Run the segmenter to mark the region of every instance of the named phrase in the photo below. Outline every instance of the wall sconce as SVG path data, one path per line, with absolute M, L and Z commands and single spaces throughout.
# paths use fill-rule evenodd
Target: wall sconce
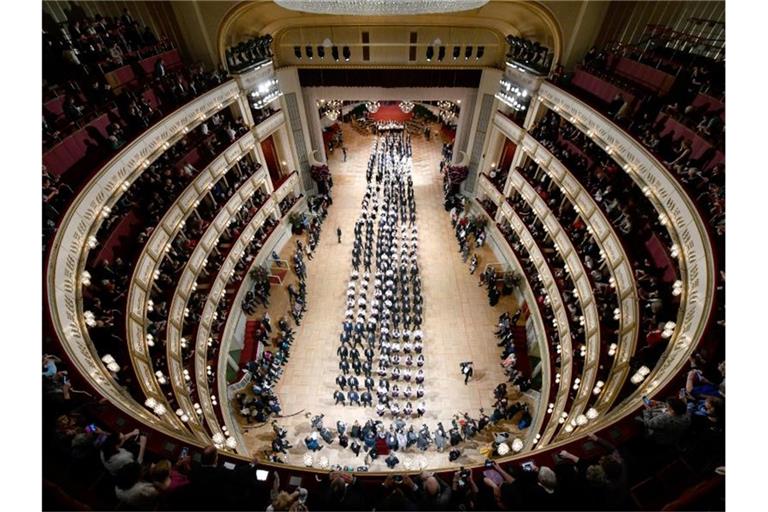
M 604 385 L 604 382 L 600 380 L 598 380 L 593 390 L 593 394 L 596 395 L 597 395 L 601 392 Z
M 84 270 L 81 274 L 80 280 L 82 285 L 87 287 L 91 285 L 91 274 L 87 271 Z
M 576 424 L 579 426 L 583 426 L 587 424 L 588 422 L 588 418 L 583 414 L 580 415 L 576 417 Z
M 87 237 L 87 246 L 91 249 L 93 249 L 97 247 L 97 240 L 95 236 L 91 235 Z
M 510 451 L 510 446 L 505 443 L 501 443 L 497 446 L 496 450 L 497 454 L 501 456 L 507 455 Z
M 512 443 L 511 449 L 516 453 L 522 451 L 523 447 L 524 447 L 523 442 L 520 438 L 515 438 Z
M 84 316 L 84 320 L 87 326 L 92 327 L 96 325 L 95 315 L 90 311 L 85 311 L 83 315 Z
M 598 412 L 595 408 L 591 408 L 587 410 L 586 415 L 587 419 L 592 420 L 596 419 L 598 416 Z

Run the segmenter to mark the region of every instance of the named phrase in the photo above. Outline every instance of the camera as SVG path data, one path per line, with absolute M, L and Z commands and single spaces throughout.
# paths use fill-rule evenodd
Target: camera
M 393 481 L 397 484 L 401 484 L 403 482 L 403 478 L 401 475 L 397 475 L 393 477 Z
M 492 460 L 488 459 L 486 459 L 484 465 L 486 469 L 494 468 L 493 467 L 494 464 Z

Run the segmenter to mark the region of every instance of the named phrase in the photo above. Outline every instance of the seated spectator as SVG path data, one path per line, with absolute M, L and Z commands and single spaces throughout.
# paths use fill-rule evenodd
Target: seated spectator
M 325 493 L 323 500 L 327 509 L 332 510 L 342 510 L 346 511 L 359 510 L 366 508 L 366 498 L 365 493 L 361 487 L 358 479 L 350 473 L 332 472 L 329 476 L 329 481 L 330 485 L 325 488 Z
M 176 490 L 189 484 L 189 478 L 171 466 L 171 462 L 166 459 L 150 465 L 149 475 L 149 479 L 161 494 L 170 494 L 176 491 Z
M 280 480 L 279 475 L 275 472 L 273 485 L 270 494 L 271 501 L 270 505 L 266 508 L 267 512 L 287 511 L 294 512 L 300 512 L 308 510 L 305 504 L 308 494 L 306 489 L 299 487 L 291 493 L 280 490 Z
M 674 447 L 688 429 L 690 425 L 690 417 L 687 410 L 686 404 L 678 398 L 670 398 L 664 403 L 652 401 L 644 406 L 643 415 L 638 418 L 646 428 L 646 437 L 661 446 Z
M 115 493 L 117 498 L 121 504 L 133 510 L 152 510 L 160 493 L 153 483 L 142 480 L 142 466 L 134 461 L 121 466 L 115 475 Z
M 451 487 L 446 484 L 443 480 L 435 476 L 431 473 L 422 473 L 421 479 L 422 487 L 420 494 L 420 510 L 446 510 L 451 500 L 452 492 Z
M 101 448 L 100 457 L 103 465 L 112 476 L 116 476 L 119 471 L 122 467 L 135 462 L 143 462 L 144 453 L 146 445 L 146 436 L 140 436 L 140 430 L 136 429 L 127 434 L 113 433 L 105 440 Z M 139 445 L 138 456 L 123 447 L 127 442 L 139 438 Z

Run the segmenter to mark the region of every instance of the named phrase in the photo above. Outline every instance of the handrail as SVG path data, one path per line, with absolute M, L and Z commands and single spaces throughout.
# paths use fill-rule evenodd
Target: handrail
M 574 419 L 580 415 L 595 383 L 601 348 L 601 333 L 598 310 L 589 276 L 573 245 L 556 216 L 531 186 L 516 170 L 512 169 L 510 173 L 512 178 L 510 182 L 529 205 L 555 243 L 555 247 L 564 263 L 564 269 L 570 276 L 575 286 L 574 291 L 580 304 L 584 322 L 587 351 L 582 369 L 582 377 L 577 396 L 571 405 L 570 418 Z
M 201 271 L 205 268 L 206 261 L 221 235 L 256 189 L 265 182 L 265 172 L 263 167 L 240 185 L 227 202 L 220 210 L 201 237 L 187 261 L 181 274 L 170 305 L 166 333 L 166 357 L 169 367 L 169 374 L 177 399 L 183 399 L 188 407 L 185 411 L 190 417 L 195 416 L 181 370 L 183 364 L 181 342 L 187 301 L 193 292 L 193 288 Z M 213 433 L 217 433 L 218 421 L 209 422 L 209 428 Z M 205 403 L 203 411 L 209 413 L 213 412 L 212 404 Z
M 196 335 L 195 348 L 195 374 L 198 397 L 211 431 L 223 433 L 214 411 L 206 372 L 208 347 L 208 340 L 211 330 L 213 318 L 213 313 L 217 310 L 219 302 L 226 292 L 226 288 L 237 263 L 242 257 L 249 244 L 253 239 L 257 231 L 268 218 L 275 213 L 275 203 L 271 200 L 267 200 L 242 231 L 237 240 L 233 244 L 226 259 L 222 264 L 212 284 L 208 294 Z
M 539 90 L 539 97 L 545 105 L 566 117 L 581 131 L 605 150 L 642 189 L 660 214 L 660 222 L 666 226 L 671 238 L 679 247 L 680 273 L 684 286 L 674 332 L 658 364 L 630 396 L 619 405 L 600 418 L 599 423 L 604 426 L 630 414 L 640 406 L 640 398 L 645 395 L 652 396 L 656 390 L 664 388 L 680 371 L 702 337 L 712 311 L 715 285 L 713 249 L 706 228 L 696 207 L 677 180 L 647 149 L 609 120 L 582 101 L 552 84 L 544 82 Z M 603 393 L 613 394 L 616 390 L 604 389 Z
M 235 323 L 233 319 L 242 314 L 239 310 L 237 315 L 230 314 L 227 318 L 220 341 L 217 374 L 217 384 L 218 394 L 221 400 L 227 399 L 228 405 L 230 401 L 227 395 L 227 386 L 226 379 L 222 378 L 226 374 L 227 362 L 226 358 L 229 353 L 229 346 Z M 245 445 L 239 423 L 232 414 L 232 406 L 221 407 L 224 422 L 232 436 L 236 439 L 238 448 L 244 447 Z M 247 276 L 254 267 L 269 259 L 273 249 L 271 240 L 280 230 L 276 227 L 264 242 L 262 249 L 256 254 L 253 261 L 246 274 Z M 240 304 L 248 288 L 241 285 L 249 278 L 245 277 L 243 280 L 233 300 L 233 304 Z M 307 202 L 301 199 L 290 210 L 303 208 Z M 280 221 L 286 218 L 288 212 L 280 212 L 275 201 L 275 212 L 279 213 L 281 217 Z
M 574 286 L 574 291 L 579 302 L 584 323 L 587 352 L 582 370 L 582 378 L 580 383 L 577 398 L 572 402 L 569 418 L 574 419 L 581 414 L 595 382 L 600 351 L 600 333 L 599 316 L 593 292 L 588 276 L 581 260 L 577 255 L 572 243 L 557 219 L 546 204 L 531 186 L 515 169 L 510 170 L 511 182 L 522 198 L 528 203 L 533 213 L 537 216 L 554 243 L 555 247 L 563 262 L 565 271 L 569 274 Z M 563 390 L 567 396 L 571 390 L 567 388 Z
M 145 379 L 140 380 L 141 387 L 147 398 L 152 398 L 162 403 L 170 410 L 169 405 L 157 382 L 146 339 L 146 311 L 151 289 L 162 262 L 173 241 L 182 229 L 187 219 L 195 210 L 200 201 L 213 187 L 217 182 L 231 170 L 239 159 L 253 148 L 253 134 L 248 132 L 232 144 L 199 173 L 184 190 L 169 208 L 152 233 L 138 259 L 129 283 L 126 322 L 127 342 L 132 363 L 137 374 L 141 371 L 145 371 Z M 194 416 L 190 415 L 189 427 L 200 437 L 204 439 L 204 432 Z M 177 383 L 169 375 L 174 391 L 177 392 Z M 191 410 L 191 404 L 185 404 L 186 410 Z M 143 367 L 138 361 L 144 363 Z
M 126 147 L 106 164 L 87 184 L 74 200 L 62 218 L 51 248 L 47 268 L 47 300 L 53 326 L 64 350 L 74 366 L 93 388 L 122 411 L 168 435 L 188 437 L 169 415 L 159 418 L 137 403 L 112 377 L 100 360 L 83 320 L 82 291 L 80 287 L 80 280 L 90 249 L 96 246 L 95 236 L 108 211 L 104 208 L 113 206 L 131 185 L 170 144 L 170 142 L 183 136 L 184 130 L 199 123 L 211 113 L 234 101 L 239 93 L 235 81 L 229 81 L 202 95 L 168 116 Z
M 565 312 L 564 302 L 551 270 L 538 245 L 523 222 L 506 201 L 501 207 L 502 214 L 516 233 L 528 252 L 531 260 L 538 271 L 539 278 L 547 291 L 550 302 L 550 306 L 555 316 L 556 327 L 561 346 L 560 383 L 560 389 L 569 389 L 571 385 L 572 371 L 572 356 L 573 350 L 568 318 Z M 549 441 L 558 425 L 557 421 L 564 411 L 567 394 L 558 392 L 554 408 L 544 434 L 539 441 L 539 446 L 545 446 Z
M 499 126 L 511 124 L 518 137 L 510 139 L 518 143 L 523 142 L 520 146 L 548 175 L 560 188 L 578 210 L 592 236 L 598 243 L 613 279 L 619 301 L 620 315 L 619 338 L 609 377 L 606 381 L 606 390 L 618 385 L 611 381 L 624 382 L 629 370 L 628 363 L 636 348 L 639 335 L 639 306 L 638 293 L 630 262 L 620 238 L 592 197 L 564 164 L 537 140 L 505 116 L 497 114 L 495 122 Z M 608 411 L 616 398 L 616 394 L 602 393 L 594 407 L 600 415 Z
M 533 287 L 522 264 L 514 250 L 510 247 L 508 242 L 502 234 L 501 238 L 508 249 L 514 263 L 521 272 L 525 283 L 525 289 L 521 292 L 534 319 L 536 331 L 540 332 L 543 339 L 539 344 L 539 348 L 542 352 L 541 360 L 543 368 L 542 373 L 550 375 L 552 370 L 550 363 L 550 339 L 547 330 L 544 326 L 544 318 L 539 305 L 535 298 Z M 543 379 L 537 412 L 534 416 L 534 420 L 529 429 L 525 442 L 525 450 L 530 449 L 534 443 L 532 438 L 540 429 L 543 423 L 544 415 L 543 411 L 547 411 L 544 402 L 548 402 L 552 383 L 550 379 Z M 499 230 L 495 220 L 491 219 L 491 230 L 490 235 L 496 242 L 497 247 L 501 250 L 502 246 L 497 240 L 495 233 Z M 483 212 L 487 214 L 483 208 Z

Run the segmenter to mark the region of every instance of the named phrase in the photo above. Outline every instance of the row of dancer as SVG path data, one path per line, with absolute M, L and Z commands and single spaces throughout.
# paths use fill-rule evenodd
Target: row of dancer
M 422 322 L 423 318 L 423 294 L 417 257 L 418 245 L 418 231 L 415 224 L 416 209 L 411 172 L 412 151 L 409 137 L 401 131 L 389 131 L 377 139 L 368 163 L 366 192 L 361 203 L 361 215 L 355 224 L 352 257 L 352 270 L 347 293 L 347 307 L 337 352 L 340 370 L 346 377 L 352 370 L 357 377 L 364 373 L 367 382 L 372 383 L 372 372 L 377 372 L 380 384 L 376 390 L 376 408 L 380 415 L 389 414 L 393 416 L 423 414 L 425 407 L 423 400 L 413 408 L 405 392 L 400 392 L 396 382 L 401 381 L 405 390 L 413 383 L 423 390 L 411 395 L 417 398 L 423 397 L 424 365 Z M 350 389 L 345 397 L 342 385 L 334 394 L 335 403 L 358 404 L 357 389 Z M 372 405 L 372 385 L 361 394 L 359 404 L 363 406 Z

